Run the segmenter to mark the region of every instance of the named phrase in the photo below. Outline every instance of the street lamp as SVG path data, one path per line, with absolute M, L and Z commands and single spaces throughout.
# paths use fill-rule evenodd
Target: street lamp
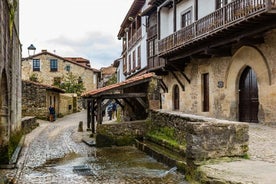
M 27 48 L 28 50 L 29 57 L 30 56 L 35 54 L 35 52 L 36 48 L 35 48 L 33 44 L 32 44 Z

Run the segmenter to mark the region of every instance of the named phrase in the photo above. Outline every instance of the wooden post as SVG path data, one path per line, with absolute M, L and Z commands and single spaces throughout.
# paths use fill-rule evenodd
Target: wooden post
M 93 98 L 91 106 L 91 114 L 92 118 L 91 116 L 92 120 L 92 133 L 95 134 L 96 133 L 95 128 L 95 101 Z
M 97 123 L 102 124 L 103 119 L 102 114 L 102 100 L 103 99 L 99 98 L 97 100 Z
M 90 129 L 91 115 L 91 101 L 89 100 L 87 100 L 87 129 Z

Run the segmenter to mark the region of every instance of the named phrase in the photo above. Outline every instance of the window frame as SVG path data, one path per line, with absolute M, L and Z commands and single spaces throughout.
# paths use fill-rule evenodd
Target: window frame
M 181 28 L 187 27 L 188 26 L 192 24 L 192 9 L 191 7 L 189 8 L 183 12 L 181 13 L 181 17 L 180 22 L 181 20 L 180 24 L 181 22 Z
M 33 71 L 40 71 L 40 59 L 34 59 L 32 60 L 33 66 Z
M 57 72 L 58 70 L 58 60 L 56 59 L 50 59 L 50 71 L 53 72 Z

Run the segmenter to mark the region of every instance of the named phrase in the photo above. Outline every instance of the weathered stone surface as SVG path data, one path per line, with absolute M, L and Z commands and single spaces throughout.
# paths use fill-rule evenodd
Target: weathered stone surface
M 194 160 L 201 160 L 213 158 L 223 157 L 242 156 L 246 154 L 248 150 L 248 138 L 249 140 L 248 131 L 248 124 L 244 123 L 221 120 L 200 116 L 185 114 L 178 112 L 166 112 L 161 110 L 159 111 L 151 111 L 151 119 L 152 123 L 150 128 L 153 129 L 161 127 L 172 127 L 176 130 L 175 132 L 175 136 L 178 142 L 184 143 L 187 145 L 186 150 L 186 155 L 187 159 Z
M 185 91 L 180 90 L 179 94 L 180 104 L 179 110 L 186 113 L 201 115 L 221 119 L 225 119 L 233 121 L 238 121 L 239 117 L 239 82 L 241 73 L 243 72 L 246 66 L 250 66 L 256 75 L 258 86 L 258 99 L 259 103 L 258 116 L 258 120 L 260 123 L 271 124 L 275 124 L 276 120 L 276 105 L 276 67 L 275 60 L 276 54 L 275 50 L 276 46 L 276 28 L 265 33 L 264 34 L 264 43 L 250 46 L 243 46 L 233 51 L 233 55 L 228 57 L 195 58 L 192 58 L 183 71 L 179 72 L 175 72 L 178 77 L 185 86 Z M 170 73 L 161 77 L 168 89 L 168 92 L 161 94 L 162 98 L 162 108 L 168 110 L 173 110 L 173 95 L 172 93 L 174 86 L 179 84 L 175 77 Z M 202 76 L 205 72 L 209 74 L 209 100 L 210 100 L 208 113 L 202 110 L 203 104 Z M 185 73 L 190 80 L 190 84 L 181 76 L 181 72 Z M 219 84 L 224 84 L 220 86 Z
M 96 142 L 98 147 L 102 147 L 115 145 L 119 146 L 130 145 L 135 143 L 135 139 L 144 136 L 147 128 L 145 121 L 134 121 L 132 122 L 117 123 L 109 124 L 103 124 L 97 125 L 97 131 Z
M 38 126 L 39 126 L 39 123 L 36 122 L 36 118 L 34 117 L 25 117 L 23 118 L 22 119 L 22 124 L 21 124 L 23 132 L 26 134 L 30 132 Z
M 186 150 L 186 155 L 188 159 L 199 160 L 222 157 L 242 156 L 246 154 L 248 150 L 248 138 L 249 140 L 248 131 L 248 125 L 243 123 L 223 122 L 218 121 L 216 122 L 187 122 L 187 130 L 186 141 L 187 145 Z

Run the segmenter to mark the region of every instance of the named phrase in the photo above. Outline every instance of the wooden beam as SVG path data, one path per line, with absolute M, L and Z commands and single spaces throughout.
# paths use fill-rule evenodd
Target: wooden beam
M 101 96 L 103 99 L 120 99 L 129 98 L 133 98 L 146 97 L 147 95 L 147 93 L 124 93 L 120 94 L 105 94 Z
M 122 109 L 124 109 L 124 105 L 122 105 L 122 103 L 117 99 L 115 99 L 116 103 L 120 105 Z
M 185 86 L 184 85 L 178 77 L 172 70 L 171 72 L 175 78 L 178 82 L 182 89 L 182 91 L 185 91 Z
M 123 99 L 131 108 L 133 112 L 134 110 L 134 106 L 127 100 L 129 99 Z
M 232 54 L 231 53 L 231 48 L 229 47 L 227 48 L 209 48 L 205 49 L 205 52 L 204 53 L 208 55 L 219 57 L 224 57 L 229 56 L 229 58 Z
M 191 81 L 190 80 L 186 75 L 185 73 L 181 71 L 171 63 L 170 62 L 170 66 L 172 66 L 175 70 L 180 72 L 181 74 L 188 82 L 190 84 Z
M 141 104 L 143 108 L 147 109 L 148 108 L 147 105 L 142 98 L 136 98 L 137 101 Z
M 165 93 L 168 93 L 168 88 L 164 82 L 163 79 L 159 79 L 160 85 L 162 89 L 163 89 Z
M 90 129 L 90 125 L 92 117 L 91 116 L 91 104 L 92 104 L 91 100 L 87 100 L 87 129 Z
M 95 126 L 96 128 L 95 119 L 95 100 L 92 100 L 91 109 L 92 123 L 91 121 L 92 127 L 92 133 L 95 134 L 96 132 Z
M 102 124 L 103 119 L 102 114 L 102 100 L 103 99 L 99 98 L 97 100 L 97 122 L 98 124 Z

